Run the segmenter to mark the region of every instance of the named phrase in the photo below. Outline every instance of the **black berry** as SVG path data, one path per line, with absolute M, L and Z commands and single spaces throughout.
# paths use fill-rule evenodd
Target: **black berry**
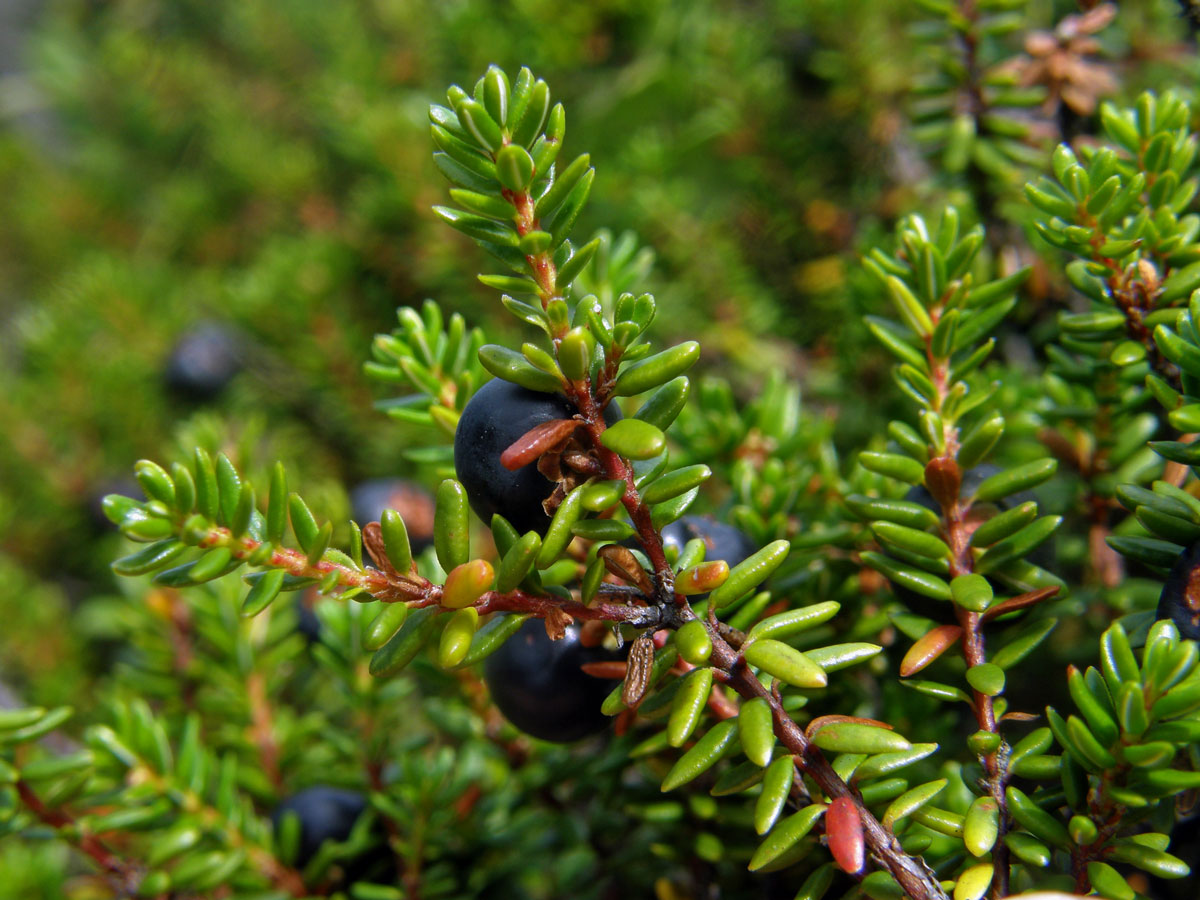
M 603 731 L 611 720 L 601 712 L 601 704 L 617 682 L 588 675 L 580 668 L 583 664 L 621 659 L 622 654 L 599 647 L 584 647 L 581 642 L 579 625 L 568 626 L 565 637 L 557 641 L 550 640 L 541 619 L 530 619 L 498 650 L 486 659 L 483 675 L 495 704 L 510 722 L 523 732 L 544 740 L 562 743 L 571 742 Z
M 218 324 L 200 325 L 185 333 L 176 344 L 167 360 L 164 377 L 168 389 L 182 398 L 198 402 L 212 401 L 218 397 L 241 368 L 241 357 L 236 336 Z
M 1157 619 L 1171 619 L 1183 638 L 1200 641 L 1200 540 L 1185 549 L 1169 572 L 1159 599 L 1157 610 Z
M 456 476 L 466 490 L 472 510 L 487 524 L 498 512 L 522 533 L 532 530 L 544 533 L 550 521 L 542 505 L 556 486 L 539 471 L 535 462 L 511 472 L 500 463 L 501 454 L 537 425 L 556 419 L 571 419 L 577 410 L 563 396 L 530 390 L 496 378 L 480 388 L 464 408 L 456 430 L 454 452 Z M 605 419 L 611 423 L 620 418 L 620 412 L 614 403 L 605 410 Z
M 367 810 L 367 800 L 361 793 L 341 788 L 319 785 L 301 791 L 283 800 L 272 814 L 272 821 L 278 830 L 285 814 L 292 811 L 298 817 L 300 826 L 300 840 L 295 864 L 297 868 L 304 868 L 325 841 L 342 842 L 349 837 L 357 820 Z
M 664 547 L 674 547 L 681 552 L 689 541 L 699 538 L 705 542 L 705 560 L 724 560 L 733 568 L 758 550 L 751 538 L 735 527 L 706 516 L 687 515 L 665 526 L 662 531 Z
M 350 497 L 353 517 L 360 525 L 381 520 L 384 509 L 393 509 L 399 512 L 405 524 L 412 550 L 417 553 L 432 544 L 435 505 L 432 495 L 419 485 L 411 481 L 395 478 L 381 478 L 364 481 L 351 490 Z
M 321 622 L 315 611 L 314 606 L 320 596 L 319 592 L 315 587 L 296 593 L 295 608 L 297 618 L 296 629 L 310 644 L 319 642 L 322 628 Z

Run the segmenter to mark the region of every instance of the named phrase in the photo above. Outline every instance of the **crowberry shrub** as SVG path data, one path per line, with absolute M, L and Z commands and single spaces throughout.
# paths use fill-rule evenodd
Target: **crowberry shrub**
M 929 77 L 913 83 L 901 157 L 921 178 L 863 238 L 835 339 L 844 386 L 801 405 L 800 383 L 777 371 L 749 388 L 714 377 L 677 296 L 647 291 L 649 259 L 632 236 L 579 233 L 596 174 L 590 154 L 567 155 L 566 109 L 532 70 L 494 67 L 428 109 L 435 167 L 451 186 L 434 214 L 490 260 L 479 280 L 509 321 L 478 324 L 434 301 L 399 308 L 396 328 L 371 340 L 365 374 L 399 394 L 377 405 L 423 443 L 408 449 L 433 497 L 422 512 L 357 496 L 350 522 L 294 489 L 287 465 L 235 464 L 236 451 L 201 440 L 172 460 L 135 464 L 141 498 L 112 493 L 103 508 L 130 546 L 113 565 L 128 593 L 113 604 L 127 640 L 102 702 L 77 728 L 68 705 L 0 710 L 0 838 L 52 837 L 88 864 L 109 896 L 374 898 L 646 893 L 667 897 L 712 895 L 981 900 L 1036 892 L 1126 899 L 1167 893 L 1191 871 L 1172 836 L 1200 782 L 1200 667 L 1191 584 L 1200 532 L 1200 277 L 1193 108 L 1183 93 L 1159 89 L 1106 101 L 1118 84 L 1095 55 L 1116 11 L 1105 4 L 1038 31 L 1006 0 L 922 4 L 913 37 Z M 289 592 L 320 594 L 304 642 Z M 700 336 L 725 351 L 719 328 Z M 749 178 L 729 161 L 722 179 Z M 835 227 L 815 208 L 808 225 Z

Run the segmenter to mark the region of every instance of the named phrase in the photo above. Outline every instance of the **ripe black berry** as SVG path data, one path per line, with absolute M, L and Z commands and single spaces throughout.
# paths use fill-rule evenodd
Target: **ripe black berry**
M 535 426 L 552 420 L 572 418 L 577 410 L 563 396 L 530 390 L 497 378 L 487 383 L 476 392 L 463 411 L 456 430 L 454 449 L 456 475 L 466 490 L 472 510 L 487 524 L 499 512 L 521 533 L 532 530 L 544 533 L 550 521 L 542 505 L 554 490 L 554 484 L 539 471 L 535 462 L 511 472 L 501 464 L 500 455 Z M 614 403 L 605 410 L 605 420 L 611 423 L 620 418 L 620 412 Z
M 1183 638 L 1200 641 L 1200 541 L 1196 541 L 1183 551 L 1167 576 L 1157 607 L 1157 619 L 1171 619 Z
M 308 864 L 323 843 L 330 840 L 339 842 L 347 839 L 358 819 L 367 809 L 367 799 L 358 792 L 329 786 L 319 785 L 301 791 L 283 800 L 271 815 L 272 821 L 278 830 L 285 813 L 292 812 L 298 817 L 300 826 L 300 837 L 295 866 L 301 869 Z
M 601 704 L 617 682 L 591 676 L 580 670 L 582 664 L 620 659 L 622 654 L 599 647 L 585 647 L 580 643 L 580 626 L 570 625 L 561 641 L 551 641 L 541 619 L 530 619 L 498 650 L 486 659 L 484 677 L 494 702 L 509 721 L 523 732 L 544 740 L 563 743 L 575 741 L 604 730 L 611 720 L 601 712 Z
M 168 389 L 184 399 L 200 402 L 215 400 L 242 367 L 237 338 L 223 326 L 207 323 L 185 333 L 176 344 L 167 361 L 164 377 Z
M 705 542 L 705 560 L 725 560 L 732 569 L 759 549 L 748 536 L 735 527 L 706 516 L 687 515 L 665 526 L 662 531 L 664 547 L 674 547 L 681 552 L 689 541 L 698 538 Z
M 311 644 L 319 642 L 322 628 L 321 622 L 315 611 L 314 607 L 321 595 L 316 588 L 310 588 L 296 593 L 295 608 L 297 617 L 296 630 Z
M 393 509 L 400 513 L 406 527 L 412 551 L 417 553 L 432 544 L 435 503 L 429 492 L 414 482 L 396 478 L 380 478 L 365 481 L 355 486 L 350 493 L 353 518 L 361 525 L 381 520 L 384 509 Z

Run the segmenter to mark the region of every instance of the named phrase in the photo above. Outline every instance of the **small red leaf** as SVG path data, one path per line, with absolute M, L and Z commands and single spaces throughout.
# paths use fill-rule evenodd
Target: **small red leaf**
M 730 568 L 727 562 L 719 559 L 694 566 L 682 572 L 677 576 L 675 587 L 677 592 L 684 595 L 692 595 L 710 592 L 724 582 L 728 576 Z
M 852 875 L 861 871 L 865 863 L 865 844 L 861 818 L 853 799 L 849 797 L 839 797 L 832 801 L 825 813 L 825 828 L 828 845 L 835 862 L 842 870 Z
M 580 669 L 586 674 L 593 677 L 612 680 L 625 678 L 627 668 L 627 662 L 619 660 L 601 661 L 581 664 Z
M 954 459 L 946 457 L 937 457 L 930 461 L 925 468 L 924 481 L 926 488 L 943 509 L 950 509 L 958 502 L 962 479 L 961 470 Z
M 917 640 L 906 654 L 900 664 L 900 677 L 908 677 L 920 671 L 932 663 L 961 638 L 962 628 L 956 625 L 941 625 L 932 629 Z
M 868 718 L 836 714 L 831 714 L 815 718 L 806 726 L 805 731 L 806 736 L 810 737 L 818 731 L 828 725 L 840 723 L 851 723 L 867 725 L 893 731 L 895 726 L 885 722 Z
M 1011 598 L 988 608 L 982 615 L 981 621 L 985 623 L 991 621 L 1001 615 L 1039 603 L 1056 595 L 1059 591 L 1059 586 L 1048 586 Z
M 1000 718 L 1000 721 L 1009 721 L 1026 722 L 1039 720 L 1040 716 L 1036 714 L 1014 711 L 1004 713 Z
M 573 419 L 554 419 L 542 423 L 531 429 L 511 444 L 500 456 L 501 464 L 510 471 L 515 471 L 533 462 L 549 451 L 556 448 L 572 435 L 580 423 Z

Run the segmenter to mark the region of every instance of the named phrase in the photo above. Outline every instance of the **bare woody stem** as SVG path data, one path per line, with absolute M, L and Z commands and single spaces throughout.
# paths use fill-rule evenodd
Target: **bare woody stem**
M 246 685 L 251 717 L 251 735 L 258 752 L 259 759 L 264 773 L 277 789 L 283 786 L 279 763 L 279 748 L 276 739 L 270 700 L 267 690 L 266 678 L 262 672 L 255 670 L 248 675 Z
M 962 49 L 961 59 L 964 73 L 964 84 L 960 96 L 958 112 L 969 115 L 974 123 L 974 130 L 979 134 L 986 133 L 990 108 L 984 88 L 986 74 L 979 58 L 981 38 L 980 23 L 981 14 L 975 0 L 959 0 L 958 11 L 967 24 L 959 33 Z M 997 196 L 985 172 L 976 165 L 971 164 L 967 173 L 984 221 L 991 224 L 986 230 L 988 235 L 1001 232 L 1001 224 L 996 215 Z
M 474 606 L 481 615 L 493 612 L 518 612 L 543 617 L 555 610 L 564 612 L 576 619 L 622 623 L 641 628 L 671 626 L 675 620 L 671 610 L 662 607 L 613 604 L 602 602 L 595 602 L 590 605 L 528 594 L 518 590 L 503 594 L 492 592 L 485 593 Z
M 983 760 L 989 791 L 998 808 L 998 834 L 993 850 L 994 870 L 992 896 L 998 900 L 1008 895 L 1008 850 L 1003 838 L 1008 830 L 1008 818 L 1006 788 L 1008 779 L 1007 766 L 1008 748 L 1002 740 L 996 750 L 986 755 Z M 969 537 L 964 526 L 961 503 L 955 502 L 950 508 L 943 508 L 952 555 L 950 566 L 952 578 L 971 573 L 973 565 L 968 543 Z M 962 632 L 962 650 L 969 668 L 987 663 L 983 631 L 983 615 L 955 605 L 955 610 Z M 973 705 L 980 730 L 999 735 L 992 697 L 978 690 L 973 690 Z
M 342 589 L 363 588 L 376 599 L 391 601 L 413 598 L 415 591 L 403 591 L 383 572 L 369 568 L 359 569 L 325 560 L 310 564 L 304 552 L 276 546 L 271 555 L 262 565 L 269 568 L 282 569 L 291 575 L 301 578 L 310 578 L 322 582 L 336 572 L 337 577 L 333 586 Z M 264 543 L 248 537 L 234 538 L 228 528 L 212 525 L 196 545 L 202 549 L 223 546 L 228 547 L 234 559 L 248 560 Z M 419 589 L 419 584 L 413 580 L 414 589 Z
M 266 566 L 282 569 L 295 576 L 322 580 L 335 573 L 338 577 L 334 586 L 345 589 L 362 588 L 375 599 L 391 602 L 406 602 L 414 608 L 440 605 L 444 587 L 416 577 L 406 579 L 402 587 L 398 587 L 395 579 L 372 567 L 361 570 L 325 560 L 311 565 L 302 551 L 276 547 Z M 588 605 L 515 590 L 506 594 L 491 591 L 485 592 L 473 606 L 482 614 L 501 611 L 527 613 L 543 617 L 553 610 L 560 610 L 579 620 L 598 620 L 625 623 L 640 627 L 661 626 L 668 623 L 667 612 L 656 607 L 598 601 Z M 214 526 L 200 543 L 201 547 L 228 546 L 234 558 L 247 559 L 262 543 L 247 537 L 233 540 L 227 528 Z M 648 601 L 638 593 L 631 596 Z
M 633 470 L 618 454 L 604 447 L 599 440 L 606 426 L 602 415 L 598 409 L 589 384 L 578 392 L 577 402 L 585 421 L 585 427 L 600 458 L 601 463 L 611 478 L 622 480 L 627 484 L 622 500 L 653 569 L 661 600 L 674 597 L 674 573 L 666 559 L 661 536 L 653 525 L 650 511 L 637 490 Z

